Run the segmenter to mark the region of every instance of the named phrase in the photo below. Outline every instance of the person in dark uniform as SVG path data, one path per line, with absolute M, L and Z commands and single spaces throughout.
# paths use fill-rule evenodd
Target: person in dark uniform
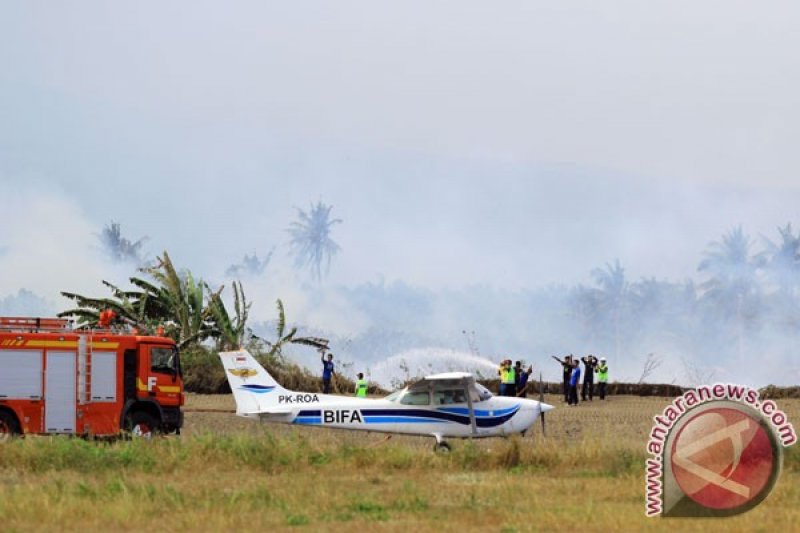
M 322 383 L 323 381 L 323 394 L 330 394 L 330 389 L 331 381 L 335 373 L 334 369 L 333 356 L 332 352 L 327 354 L 327 361 L 323 351 L 321 355 L 321 359 L 323 366 Z
M 581 397 L 583 401 L 586 401 L 588 396 L 589 401 L 593 401 L 593 395 L 594 375 L 598 362 L 597 358 L 591 354 L 590 354 L 580 359 L 584 364 L 584 369 L 583 386 L 581 390 Z
M 516 375 L 517 379 L 517 391 L 516 396 L 526 398 L 527 394 L 530 376 L 532 372 L 532 365 L 526 370 L 521 369 L 521 362 L 517 361 L 518 370 Z
M 550 356 L 562 365 L 563 377 L 563 387 L 564 401 L 569 403 L 569 385 L 573 367 L 572 360 L 572 353 L 562 360 L 555 356 Z
M 576 358 L 572 363 L 572 371 L 569 384 L 568 405 L 578 405 L 578 395 L 577 390 L 580 379 L 581 370 L 580 369 L 579 362 Z

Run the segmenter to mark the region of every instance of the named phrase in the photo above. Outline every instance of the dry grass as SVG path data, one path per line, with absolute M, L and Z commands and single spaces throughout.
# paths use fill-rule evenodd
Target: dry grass
M 538 430 L 524 438 L 454 443 L 454 452 L 445 458 L 431 453 L 432 438 L 396 437 L 384 443 L 381 435 L 260 424 L 221 413 L 188 413 L 184 437 L 144 442 L 95 443 L 63 438 L 33 438 L 12 442 L 0 450 L 0 531 L 85 530 L 131 530 L 173 528 L 203 531 L 272 529 L 418 531 L 546 531 L 574 529 L 593 531 L 637 531 L 643 529 L 693 531 L 708 530 L 710 521 L 645 519 L 644 515 L 643 480 L 644 443 L 653 417 L 670 401 L 665 398 L 612 397 L 610 401 L 559 408 L 547 416 L 547 439 Z M 744 515 L 723 521 L 729 531 L 764 531 L 792 529 L 800 519 L 800 454 L 791 448 L 780 483 L 764 504 Z M 229 396 L 190 396 L 190 407 L 225 409 L 234 407 Z M 783 400 L 778 403 L 796 423 L 800 418 L 800 400 Z M 560 407 L 557 396 L 546 398 Z

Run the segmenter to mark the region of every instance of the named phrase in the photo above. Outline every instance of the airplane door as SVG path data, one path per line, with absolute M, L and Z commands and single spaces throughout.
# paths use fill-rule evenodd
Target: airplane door
M 48 351 L 46 355 L 45 390 L 45 430 L 50 433 L 74 433 L 76 428 L 76 352 L 70 352 Z

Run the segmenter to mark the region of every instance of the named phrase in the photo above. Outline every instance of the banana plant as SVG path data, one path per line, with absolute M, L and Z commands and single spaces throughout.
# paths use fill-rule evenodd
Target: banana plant
M 277 299 L 276 303 L 278 314 L 278 319 L 276 325 L 276 340 L 272 342 L 260 339 L 270 349 L 266 357 L 274 359 L 283 357 L 282 352 L 285 345 L 290 344 L 299 344 L 313 347 L 319 350 L 324 350 L 328 349 L 329 340 L 318 337 L 310 337 L 297 336 L 298 328 L 296 327 L 291 328 L 287 334 L 286 329 L 286 321 L 284 305 L 281 299 Z

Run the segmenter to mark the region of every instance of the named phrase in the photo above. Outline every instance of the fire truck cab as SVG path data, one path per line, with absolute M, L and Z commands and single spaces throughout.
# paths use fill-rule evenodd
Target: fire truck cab
M 137 335 L 130 331 L 106 330 L 73 330 L 69 320 L 37 318 L 0 318 L 0 440 L 19 434 L 72 434 L 88 436 L 115 436 L 126 430 L 137 436 L 149 436 L 157 432 L 179 432 L 183 422 L 182 406 L 184 397 L 179 355 L 174 341 L 166 337 Z

